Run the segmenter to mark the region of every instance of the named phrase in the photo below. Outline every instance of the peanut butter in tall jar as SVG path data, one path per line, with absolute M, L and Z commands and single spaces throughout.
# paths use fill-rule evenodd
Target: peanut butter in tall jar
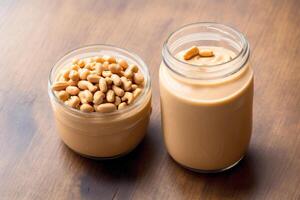
M 248 148 L 251 136 L 252 124 L 253 82 L 253 72 L 249 62 L 249 46 L 247 41 L 241 33 L 227 26 L 213 23 L 197 23 L 182 27 L 168 38 L 163 47 L 163 60 L 161 64 L 159 74 L 162 116 L 162 126 L 165 144 L 168 152 L 173 159 L 184 167 L 201 172 L 219 172 L 230 168 L 239 162 L 244 156 Z

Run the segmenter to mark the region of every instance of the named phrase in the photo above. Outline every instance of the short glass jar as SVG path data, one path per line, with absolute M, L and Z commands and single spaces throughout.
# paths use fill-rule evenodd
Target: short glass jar
M 56 124 L 60 137 L 67 146 L 76 152 L 84 156 L 96 159 L 115 158 L 127 154 L 137 146 L 145 136 L 151 112 L 151 83 L 148 69 L 146 65 L 137 55 L 122 49 L 113 46 L 105 45 L 92 45 L 73 50 L 58 61 L 51 70 L 48 83 L 48 92 L 54 113 Z M 100 113 L 96 112 L 90 113 L 85 113 L 79 110 L 70 107 L 66 105 L 56 97 L 51 87 L 53 83 L 57 78 L 60 70 L 70 63 L 73 58 L 77 58 L 81 59 L 101 55 L 109 55 L 117 58 L 126 60 L 130 64 L 136 64 L 139 68 L 144 76 L 144 88 L 142 92 L 132 105 L 127 106 L 125 109 L 119 110 L 109 113 Z
M 249 58 L 250 52 L 249 45 L 243 34 L 230 27 L 224 25 L 213 23 L 196 23 L 182 27 L 170 35 L 164 44 L 162 52 L 163 60 L 160 66 L 159 74 L 162 116 L 162 125 L 165 144 L 168 151 L 172 158 L 184 167 L 201 172 L 219 172 L 230 168 L 236 164 L 242 159 L 246 152 L 250 141 L 252 125 L 253 83 L 253 72 L 249 62 Z M 210 65 L 195 65 L 187 63 L 177 58 L 176 55 L 180 52 L 192 46 L 206 46 L 223 47 L 233 52 L 237 55 L 230 60 L 220 64 Z

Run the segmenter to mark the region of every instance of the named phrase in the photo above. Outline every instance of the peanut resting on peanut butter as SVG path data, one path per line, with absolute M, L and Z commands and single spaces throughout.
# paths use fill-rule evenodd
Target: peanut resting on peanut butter
M 106 113 L 126 108 L 128 105 L 133 104 L 142 91 L 144 86 L 144 77 L 137 66 L 134 64 L 128 64 L 126 60 L 122 59 L 116 59 L 114 56 L 105 56 L 93 57 L 82 59 L 73 59 L 72 64 L 63 68 L 58 74 L 57 81 L 53 83 L 52 88 L 54 91 L 56 96 L 67 105 L 73 108 L 78 109 L 84 112 L 99 112 Z
M 213 57 L 214 55 L 213 51 L 209 49 L 199 49 L 199 47 L 195 46 L 193 46 L 187 50 L 184 54 L 183 56 L 185 60 L 189 60 L 199 55 L 201 57 Z

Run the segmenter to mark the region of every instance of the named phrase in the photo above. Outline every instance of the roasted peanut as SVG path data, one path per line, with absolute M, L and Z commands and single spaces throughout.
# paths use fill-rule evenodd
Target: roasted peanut
M 94 93 L 93 102 L 93 103 L 98 105 L 102 103 L 104 101 L 105 95 L 103 92 L 99 91 L 98 91 Z
M 126 108 L 127 106 L 126 102 L 123 102 L 119 104 L 118 107 L 119 110 Z
M 214 54 L 212 50 L 208 49 L 200 49 L 199 54 L 201 57 L 210 57 L 214 56 Z
M 96 105 L 96 110 L 97 112 L 106 113 L 112 112 L 116 110 L 117 109 L 115 105 L 112 103 L 103 103 L 105 104 L 101 104 L 97 106 Z
M 74 63 L 71 67 L 72 70 L 78 71 L 80 69 L 79 65 L 75 64 Z
M 98 63 L 103 63 L 105 61 L 102 57 L 96 56 L 92 58 L 92 60 Z
M 139 87 L 135 84 L 132 84 L 131 88 L 133 91 L 137 89 Z
M 75 81 L 70 79 L 68 82 L 69 86 L 77 86 L 78 82 L 79 81 Z
M 52 88 L 53 90 L 58 91 L 66 89 L 67 86 L 68 88 L 69 84 L 65 81 L 58 81 L 60 82 L 55 82 L 52 86 Z
M 114 104 L 117 106 L 122 102 L 120 97 L 118 95 L 117 97 L 116 95 Z
M 84 80 L 82 80 L 78 82 L 78 87 L 83 90 L 89 90 L 91 92 L 95 92 L 97 89 L 97 87 L 93 85 L 93 84 L 88 81 Z
M 84 60 L 80 60 L 76 63 L 78 64 L 80 68 L 83 68 L 85 65 L 85 61 Z
M 84 103 L 84 105 L 83 103 L 80 107 L 80 110 L 84 112 L 93 112 L 94 110 L 93 106 L 92 106 L 89 104 Z
M 78 108 L 79 104 L 80 104 L 80 100 L 78 96 L 71 96 L 69 100 L 65 102 L 65 104 L 73 108 Z
M 80 91 L 78 95 L 78 97 L 79 97 L 82 104 L 92 102 L 93 100 L 93 94 L 88 90 L 83 90 L 85 91 Z
M 128 67 L 128 64 L 124 59 L 120 59 L 118 62 L 118 63 L 125 71 Z
M 112 63 L 114 64 L 109 64 L 108 68 L 111 72 L 115 74 L 120 72 L 122 69 L 120 65 L 118 64 Z
M 78 88 L 75 86 L 69 86 L 66 88 L 66 92 L 69 93 L 69 94 L 75 96 L 73 95 L 78 95 L 79 91 L 80 92 L 79 88 Z
M 88 75 L 90 74 L 90 70 L 89 70 L 85 68 L 81 69 L 79 71 L 79 76 L 81 80 L 86 80 Z
M 141 94 L 142 90 L 143 89 L 138 88 L 134 90 L 132 94 L 133 94 L 133 98 L 135 99 Z
M 110 62 L 107 61 L 103 62 L 102 66 L 103 68 L 103 70 L 108 70 L 109 63 Z
M 125 77 L 121 77 L 121 81 L 123 86 L 123 89 L 126 91 L 130 91 L 131 89 L 132 82 Z
M 115 101 L 115 94 L 113 90 L 108 90 L 106 94 L 106 98 L 107 102 L 111 102 L 110 103 Z
M 57 96 L 60 100 L 64 101 L 68 100 L 70 95 L 66 92 L 66 91 L 62 90 L 60 91 L 56 94 Z
M 121 86 L 122 83 L 120 77 L 118 75 L 114 74 L 112 74 L 111 78 L 114 84 L 114 85 L 119 86 Z
M 134 82 L 138 85 L 142 84 L 144 81 L 144 76 L 140 73 L 134 73 L 133 78 Z
M 110 77 L 106 77 L 105 79 L 108 86 L 112 84 L 113 82 L 112 78 Z
M 69 78 L 74 81 L 78 81 L 80 79 L 79 74 L 77 71 L 73 70 L 71 70 L 69 74 Z
M 125 92 L 124 96 L 122 97 L 122 101 L 127 101 L 127 103 L 128 105 L 132 103 L 134 99 L 133 96 L 133 94 L 129 92 Z
M 106 70 L 102 72 L 102 76 L 105 77 L 109 77 L 113 74 L 111 73 L 113 72 Z
M 104 71 L 104 68 L 101 63 L 96 63 L 95 68 L 94 66 L 96 73 L 97 71 L 97 75 L 101 76 L 103 71 Z
M 71 70 L 69 69 L 64 69 L 61 74 L 63 78 L 66 78 L 64 79 L 69 80 L 69 74 Z
M 92 83 L 98 83 L 100 79 L 100 78 L 101 77 L 96 74 L 91 74 L 87 76 L 87 80 Z
M 185 60 L 188 60 L 198 55 L 199 53 L 199 49 L 195 46 L 193 46 L 187 50 L 184 54 L 183 56 Z
M 117 86 L 113 85 L 112 88 L 112 89 L 116 95 L 120 97 L 124 96 L 125 93 L 123 89 Z
M 106 92 L 108 88 L 107 89 L 107 84 L 105 78 L 101 77 L 99 81 L 99 88 L 101 92 L 105 93 Z
M 116 63 L 116 58 L 112 56 L 106 55 L 104 55 L 103 58 L 104 60 L 109 62 L 111 64 L 112 63 Z

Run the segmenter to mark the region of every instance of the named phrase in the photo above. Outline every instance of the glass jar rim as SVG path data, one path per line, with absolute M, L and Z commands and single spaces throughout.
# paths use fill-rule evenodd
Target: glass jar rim
M 54 99 L 55 102 L 75 115 L 82 115 L 86 117 L 108 117 L 117 116 L 128 113 L 143 104 L 144 97 L 151 92 L 151 83 L 150 74 L 147 66 L 143 60 L 136 54 L 126 49 L 117 47 L 113 45 L 107 44 L 91 44 L 89 45 L 82 46 L 67 52 L 64 56 L 59 59 L 51 68 L 48 79 L 48 93 L 49 97 Z M 62 101 L 58 99 L 54 92 L 51 88 L 54 79 L 56 75 L 54 70 L 61 65 L 60 63 L 67 59 L 71 55 L 75 53 L 90 48 L 100 48 L 98 49 L 107 48 L 111 50 L 109 51 L 114 51 L 123 53 L 129 55 L 137 62 L 139 67 L 143 70 L 143 74 L 145 79 L 145 84 L 142 92 L 137 99 L 133 104 L 129 105 L 124 109 L 115 111 L 110 113 L 104 113 L 96 112 L 86 113 L 79 110 L 66 105 Z M 84 53 L 78 53 L 72 57 L 80 55 Z M 96 53 L 95 51 L 91 51 L 88 53 Z
M 169 56 L 172 61 L 179 63 L 179 64 L 188 66 L 199 70 L 199 67 L 201 67 L 200 70 L 204 70 L 209 73 L 209 72 L 213 72 L 217 70 L 221 67 L 230 63 L 232 63 L 237 62 L 238 58 L 245 56 L 247 56 L 246 59 L 243 64 L 246 63 L 249 57 L 250 53 L 250 49 L 249 44 L 244 34 L 239 31 L 231 26 L 218 23 L 214 22 L 194 22 L 196 23 L 192 23 L 184 25 L 180 27 L 171 33 L 167 38 L 163 45 L 162 53 L 163 59 L 163 61 L 169 69 L 177 74 L 185 76 L 184 74 L 180 73 L 167 64 L 165 60 L 166 56 Z M 188 28 L 198 27 L 196 26 L 208 27 L 210 28 L 215 27 L 215 29 L 220 28 L 220 29 L 229 30 L 233 32 L 238 37 L 242 44 L 242 46 L 241 50 L 237 53 L 235 57 L 225 62 L 216 64 L 206 65 L 202 65 L 192 64 L 185 62 L 174 56 L 170 49 L 170 41 L 175 35 Z M 230 73 L 229 75 L 240 70 L 243 66 L 243 65 L 235 71 Z

